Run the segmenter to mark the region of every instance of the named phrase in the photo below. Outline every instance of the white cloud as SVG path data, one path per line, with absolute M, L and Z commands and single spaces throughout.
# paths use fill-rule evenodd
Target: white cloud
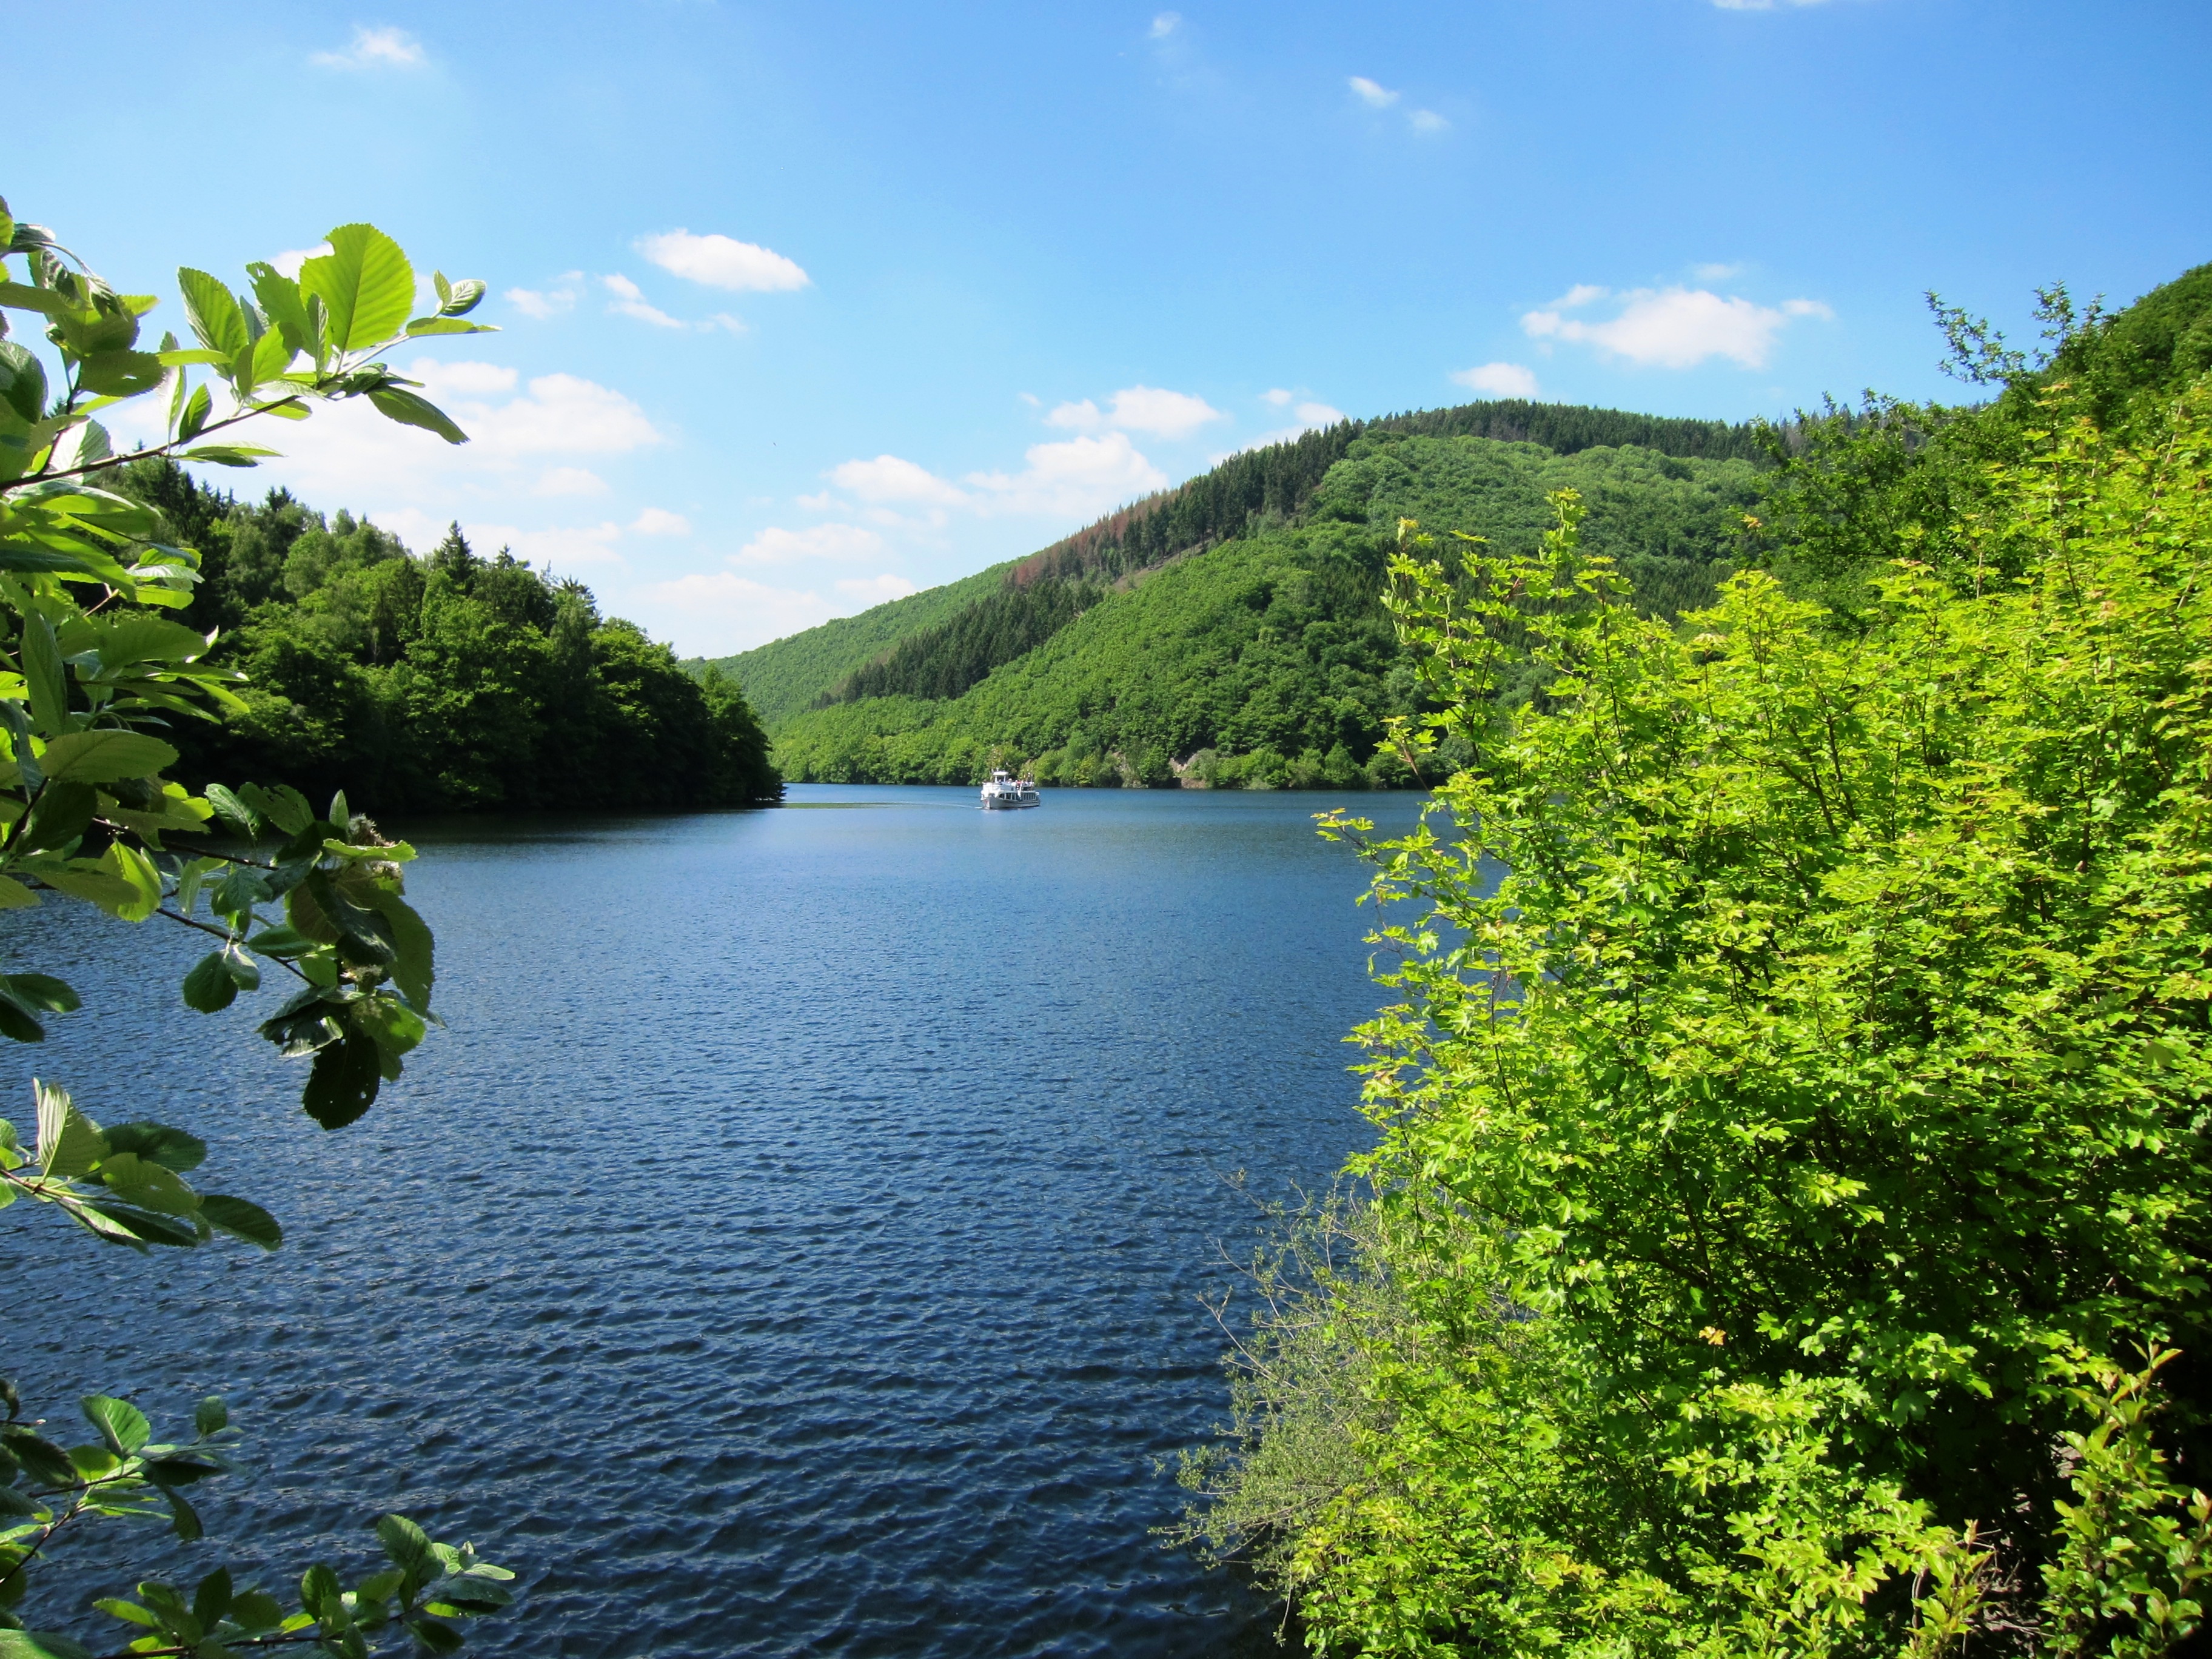
M 1334 425 L 1347 419 L 1343 411 L 1322 403 L 1310 401 L 1298 404 L 1293 412 L 1301 423 L 1303 430 Z
M 567 496 L 605 494 L 608 487 L 598 475 L 583 467 L 554 467 L 541 475 L 533 489 L 533 493 L 542 496 Z
M 501 404 L 457 400 L 450 410 L 485 453 L 501 457 L 565 452 L 621 453 L 659 443 L 660 434 L 637 404 L 619 392 L 577 376 L 557 373 L 530 380 L 527 394 Z M 505 375 L 505 386 L 513 386 L 514 370 L 481 364 L 417 363 L 409 369 L 410 376 L 422 380 L 434 399 L 443 391 L 462 400 L 480 393 L 494 375 Z
M 910 595 L 919 590 L 915 583 L 900 575 L 886 573 L 872 578 L 842 580 L 835 584 L 837 590 L 867 608 Z
M 510 366 L 463 360 L 449 362 L 420 358 L 407 370 L 410 378 L 422 381 L 434 397 L 481 396 L 513 391 L 519 381 L 518 371 Z
M 726 290 L 768 292 L 795 290 L 811 285 L 807 273 L 795 262 L 765 247 L 715 234 L 697 235 L 680 228 L 672 232 L 642 237 L 635 245 L 637 251 L 659 267 L 688 280 Z
M 880 556 L 884 550 L 884 538 L 873 531 L 849 523 L 827 523 L 797 531 L 775 526 L 761 531 L 732 558 L 732 562 L 750 564 L 772 564 L 812 559 L 856 561 Z
M 1261 400 L 1279 408 L 1287 406 L 1293 399 L 1295 394 L 1285 388 L 1274 388 L 1260 394 Z
M 1771 307 L 1701 289 L 1638 289 L 1616 296 L 1623 302 L 1619 314 L 1608 321 L 1589 322 L 1564 316 L 1563 311 L 1602 295 L 1605 290 L 1577 287 L 1564 301 L 1523 315 L 1523 331 L 1532 338 L 1585 343 L 1638 366 L 1688 368 L 1715 356 L 1724 356 L 1749 369 L 1765 366 L 1777 335 L 1793 317 L 1832 317 L 1831 309 L 1819 302 L 1798 298 Z
M 1082 520 L 1095 517 L 1119 505 L 1164 487 L 1169 479 L 1133 447 L 1125 433 L 1115 431 L 1098 437 L 1082 435 L 1064 442 L 1039 444 L 1025 451 L 1026 467 L 1021 473 L 978 472 L 968 475 L 965 481 L 982 493 L 982 510 Z
M 1717 282 L 1728 280 L 1741 274 L 1745 267 L 1741 264 L 1706 263 L 1695 264 L 1691 267 L 1692 276 L 1701 282 Z
M 572 569 L 578 567 L 625 568 L 627 562 L 614 544 L 621 537 L 621 528 L 611 521 L 595 526 L 528 529 L 490 525 L 463 526 L 479 554 L 506 546 L 526 562 L 549 569 Z
M 861 607 L 826 599 L 814 591 L 781 588 L 751 580 L 730 571 L 690 574 L 638 590 L 644 605 L 631 607 L 657 637 L 669 640 L 683 653 L 714 656 L 726 654 L 796 633 Z
M 1186 438 L 1201 426 L 1226 417 L 1198 396 L 1140 386 L 1119 390 L 1109 398 L 1109 409 L 1103 413 L 1091 399 L 1060 404 L 1045 417 L 1048 425 L 1079 431 L 1094 431 L 1107 428 L 1133 431 L 1170 441 Z
M 319 52 L 312 54 L 311 62 L 320 66 L 352 70 L 416 67 L 425 62 L 422 46 L 413 36 L 398 28 L 356 27 L 351 46 L 344 52 Z
M 556 283 L 546 290 L 533 290 L 517 287 L 504 291 L 502 297 L 526 316 L 537 320 L 548 320 L 573 308 L 583 278 L 582 272 L 571 271 L 556 280 Z
M 837 504 L 833 493 L 827 489 L 817 494 L 809 495 L 799 495 L 793 498 L 795 505 L 810 511 L 828 511 Z
M 1451 373 L 1450 380 L 1475 391 L 1502 398 L 1534 398 L 1538 395 L 1538 380 L 1533 371 L 1521 365 L 1502 362 L 1496 362 Z
M 1407 117 L 1409 125 L 1417 131 L 1427 133 L 1439 132 L 1448 130 L 1450 125 L 1448 118 L 1431 110 L 1423 108 L 1412 111 Z
M 1397 102 L 1401 94 L 1397 91 L 1387 89 L 1373 80 L 1365 76 L 1353 76 L 1349 78 L 1348 84 L 1354 94 L 1370 107 L 1379 109 L 1387 107 Z
M 1147 36 L 1153 40 L 1164 40 L 1180 27 L 1182 19 L 1180 14 L 1170 10 L 1159 12 L 1152 19 Z
M 827 475 L 835 485 L 869 503 L 902 502 L 947 507 L 965 504 L 969 497 L 955 485 L 933 474 L 917 464 L 890 454 L 881 454 L 871 460 L 854 459 L 839 465 Z M 802 505 L 813 505 L 812 501 L 802 499 Z
M 1298 401 L 1291 411 L 1297 423 L 1260 434 L 1233 449 L 1212 457 L 1210 464 L 1218 465 L 1233 453 L 1256 449 L 1293 440 L 1305 432 L 1334 425 L 1346 418 L 1341 410 L 1316 400 Z M 1261 395 L 1263 400 L 1280 408 L 1292 400 L 1294 394 L 1279 388 Z
M 645 507 L 628 528 L 631 532 L 641 535 L 684 536 L 690 534 L 692 527 L 687 518 L 675 512 L 655 507 Z
M 270 262 L 281 274 L 296 280 L 301 269 L 307 259 L 330 254 L 332 251 L 331 245 L 325 241 L 307 249 L 289 250 L 279 253 Z
M 601 277 L 602 286 L 615 297 L 609 304 L 608 312 L 629 316 L 660 327 L 682 330 L 690 325 L 645 301 L 641 290 L 631 281 L 619 273 Z

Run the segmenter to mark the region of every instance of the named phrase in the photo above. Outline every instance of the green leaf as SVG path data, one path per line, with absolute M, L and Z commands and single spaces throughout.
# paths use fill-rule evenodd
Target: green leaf
M 83 835 L 97 810 L 97 792 L 90 784 L 64 781 L 47 783 L 34 803 L 31 813 L 15 839 L 15 849 L 21 853 L 51 851 L 65 847 Z M 34 872 L 52 881 L 52 873 L 42 869 Z M 52 883 L 70 891 L 63 882 Z
M 66 1180 L 86 1174 L 109 1150 L 98 1125 L 75 1108 L 67 1091 L 33 1079 L 39 1130 L 37 1160 L 41 1176 Z
M 0 307 L 35 311 L 47 316 L 58 318 L 75 313 L 78 309 L 64 296 L 51 290 L 10 281 L 0 281 Z
M 41 735 L 51 737 L 65 730 L 68 712 L 63 666 L 52 624 L 40 614 L 27 612 L 23 615 L 20 643 L 21 664 L 26 682 L 33 725 Z
M 100 861 L 102 866 L 133 889 L 133 897 L 126 902 L 106 908 L 120 920 L 140 922 L 159 909 L 163 893 L 161 876 L 147 854 L 118 841 L 110 842 Z
M 416 289 L 413 271 L 400 247 L 388 236 L 368 223 L 353 223 L 335 228 L 326 237 L 332 252 L 307 260 L 300 272 L 301 289 L 322 301 L 329 319 L 329 337 L 333 346 L 350 353 L 380 344 L 398 331 L 407 316 Z
M 405 334 L 410 338 L 446 335 L 471 334 L 480 332 L 500 331 L 496 325 L 471 323 L 454 317 L 438 316 L 410 319 L 405 327 Z
M 177 1539 L 187 1542 L 196 1541 L 204 1535 L 204 1528 L 197 1511 L 185 1497 L 173 1487 L 164 1485 L 158 1489 L 172 1510 L 172 1528 Z
M 26 866 L 28 872 L 57 890 L 91 902 L 111 915 L 121 916 L 141 903 L 145 896 L 136 883 L 119 878 L 101 860 L 74 860 L 66 862 L 42 858 Z
M 383 916 L 396 953 L 391 969 L 392 981 L 418 1012 L 428 1014 L 434 977 L 434 943 L 431 929 L 398 892 L 379 888 L 362 898 Z
M 128 398 L 151 391 L 160 385 L 167 371 L 155 354 L 132 350 L 111 350 L 94 354 L 81 363 L 77 380 L 81 389 L 102 396 Z
M 0 1427 L 0 1441 L 34 1481 L 47 1486 L 68 1486 L 76 1481 L 76 1470 L 65 1450 L 30 1426 L 12 1422 Z
M 132 1153 L 114 1152 L 111 1144 L 109 1153 L 100 1163 L 97 1176 L 107 1188 L 126 1202 L 165 1215 L 190 1216 L 199 1209 L 199 1196 L 175 1174 L 159 1164 Z
M 305 1571 L 301 1581 L 301 1602 L 305 1610 L 320 1622 L 343 1628 L 345 1620 L 341 1585 L 334 1571 L 327 1565 L 318 1562 Z
M 407 1619 L 405 1622 L 411 1636 L 425 1651 L 437 1656 L 458 1651 L 465 1644 L 459 1631 L 440 1620 L 425 1615 L 416 1615 Z
M 69 1637 L 52 1632 L 14 1629 L 0 1629 L 0 1659 L 94 1659 L 90 1650 Z
M 70 1210 L 73 1216 L 104 1239 L 140 1249 L 151 1245 L 189 1249 L 201 1243 L 197 1229 L 176 1218 L 113 1200 L 100 1199 L 78 1200 Z
M 262 823 L 258 815 L 228 788 L 220 784 L 209 784 L 204 792 L 204 796 L 219 817 L 248 840 L 258 838 Z
M 401 1073 L 401 1058 L 420 1043 L 425 1033 L 424 1021 L 418 1014 L 389 994 L 371 994 L 352 1006 L 352 1022 L 375 1042 L 380 1052 L 380 1073 L 386 1081 L 396 1081 Z
M 281 453 L 266 447 L 244 445 L 206 445 L 178 453 L 178 459 L 242 469 L 257 466 L 262 459 L 276 456 Z
M 82 1006 L 81 998 L 68 984 L 52 976 L 33 973 L 0 975 L 0 988 L 35 1007 L 52 1012 L 64 1013 L 74 1012 Z
M 486 285 L 482 280 L 465 279 L 456 283 L 448 281 L 441 272 L 434 272 L 434 287 L 440 299 L 439 315 L 461 317 L 474 309 L 481 301 L 486 292 Z
M 217 1568 L 201 1581 L 193 1598 L 192 1614 L 204 1632 L 211 1632 L 228 1615 L 234 1596 L 232 1577 L 227 1569 Z
M 185 975 L 181 985 L 181 995 L 185 1006 L 201 1012 L 214 1013 L 229 1006 L 238 994 L 239 987 L 228 969 L 226 951 L 214 951 L 204 957 Z
M 80 1401 L 82 1413 L 101 1437 L 109 1449 L 119 1458 L 136 1453 L 150 1438 L 150 1425 L 142 1413 L 127 1401 L 105 1395 L 87 1395 Z
M 206 425 L 212 413 L 212 399 L 207 385 L 202 384 L 193 387 L 183 404 L 177 418 L 174 429 L 177 442 L 188 442 L 198 436 Z
M 379 1046 L 365 1035 L 349 1033 L 339 1042 L 328 1044 L 316 1051 L 313 1068 L 302 1097 L 303 1109 L 326 1131 L 347 1127 L 365 1114 L 376 1099 L 382 1079 Z
M 279 1224 L 263 1207 L 245 1200 L 222 1194 L 202 1194 L 198 1213 L 213 1227 L 270 1251 L 280 1247 L 283 1237 Z
M 228 1425 L 228 1417 L 226 1403 L 221 1396 L 210 1395 L 202 1399 L 195 1407 L 194 1419 L 196 1431 L 204 1438 L 214 1435 Z
M 222 364 L 230 365 L 251 344 L 246 321 L 236 299 L 226 285 L 210 274 L 191 268 L 179 268 L 178 277 L 188 323 L 206 349 L 219 355 Z
M 315 352 L 316 332 L 310 322 L 304 297 L 296 282 L 286 276 L 265 262 L 254 262 L 245 267 L 252 279 L 256 302 L 283 338 L 294 354 Z
M 437 1562 L 428 1535 L 420 1526 L 404 1516 L 391 1513 L 380 1518 L 375 1526 L 375 1532 L 386 1554 L 403 1570 L 412 1590 L 428 1582 L 437 1571 Z
M 207 1150 L 204 1143 L 187 1132 L 154 1121 L 141 1121 L 103 1128 L 102 1133 L 112 1154 L 128 1153 L 178 1172 L 190 1171 L 204 1162 Z
M 238 791 L 239 799 L 288 836 L 296 836 L 316 819 L 306 798 L 290 786 L 280 785 L 267 790 L 258 785 L 247 784 Z
M 403 388 L 388 386 L 369 392 L 369 401 L 382 413 L 393 421 L 433 431 L 451 444 L 459 445 L 468 441 L 467 434 L 435 405 L 418 395 Z
M 179 755 L 170 744 L 143 733 L 123 729 L 104 728 L 64 734 L 50 738 L 40 763 L 49 779 L 88 783 L 104 783 L 156 775 L 176 763 Z
M 282 1624 L 284 1616 L 281 1607 L 273 1597 L 262 1591 L 248 1590 L 238 1595 L 233 1602 L 229 1615 L 233 1621 L 249 1633 L 273 1630 Z
M 262 872 L 250 866 L 232 866 L 214 885 L 210 894 L 210 905 L 216 915 L 232 918 L 243 915 L 254 905 L 268 902 L 273 896 Z

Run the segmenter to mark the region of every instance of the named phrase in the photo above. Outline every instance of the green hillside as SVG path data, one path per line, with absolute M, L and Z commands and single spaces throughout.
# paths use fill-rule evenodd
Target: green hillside
M 994 566 L 957 581 L 890 601 L 850 617 L 842 618 L 710 664 L 688 663 L 694 669 L 709 665 L 737 682 L 758 718 L 770 730 L 811 705 L 848 675 L 894 647 L 900 640 L 944 621 L 972 603 L 999 591 L 1012 564 Z
M 1377 429 L 1351 436 L 1304 500 L 1298 520 L 1272 522 L 1120 580 L 1049 639 L 993 669 L 957 696 L 876 696 L 836 702 L 787 718 L 776 729 L 778 764 L 794 780 L 966 783 L 997 758 L 1034 766 L 1042 780 L 1066 784 L 1173 783 L 1180 774 L 1222 787 L 1358 786 L 1413 781 L 1392 756 L 1376 756 L 1385 716 L 1405 710 L 1412 690 L 1378 594 L 1383 560 L 1402 516 L 1479 533 L 1508 553 L 1532 552 L 1551 517 L 1547 492 L 1572 486 L 1590 503 L 1586 544 L 1613 556 L 1633 580 L 1642 608 L 1667 612 L 1709 601 L 1745 510 L 1758 499 L 1759 472 L 1747 459 L 1686 459 L 1635 447 L 1593 447 L 1565 456 L 1534 443 Z
M 1749 426 L 1519 400 L 1490 401 L 1348 422 L 1229 458 L 1207 473 L 1125 507 L 1030 556 L 714 663 L 735 679 L 771 732 L 819 702 L 887 695 L 951 696 L 1042 641 L 1092 600 L 1090 592 L 1039 586 L 1047 580 L 1073 585 L 1127 580 L 1174 558 L 1305 516 L 1328 471 L 1364 436 L 1479 437 L 1507 443 L 1535 443 L 1561 455 L 1628 444 L 1683 459 L 1754 459 L 1759 440 Z

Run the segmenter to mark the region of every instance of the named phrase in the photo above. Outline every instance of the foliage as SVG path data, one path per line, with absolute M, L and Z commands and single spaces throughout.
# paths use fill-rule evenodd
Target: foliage
M 1419 694 L 1382 601 L 1382 573 L 1399 517 L 1433 512 L 1480 528 L 1504 551 L 1533 551 L 1547 522 L 1546 491 L 1571 483 L 1590 499 L 1589 536 L 1636 575 L 1638 605 L 1663 612 L 1709 597 L 1758 480 L 1749 463 L 1687 461 L 1637 448 L 1595 448 L 1563 457 L 1533 445 L 1380 433 L 1354 441 L 1307 499 L 1308 522 L 1242 536 L 1166 565 L 1093 605 L 1060 630 L 945 702 L 911 695 L 845 702 L 793 718 L 778 732 L 778 762 L 795 777 L 827 781 L 969 782 L 997 752 L 1037 768 L 1039 781 L 1072 785 L 1193 780 L 1214 787 L 1339 788 L 1407 786 L 1420 781 L 1383 738 L 1387 720 L 1415 709 Z M 887 662 L 927 668 L 963 637 L 957 618 L 900 647 Z
M 383 814 L 493 808 L 681 809 L 775 800 L 781 793 L 764 736 L 736 686 L 714 670 L 692 674 L 629 622 L 601 618 L 590 589 L 574 580 L 556 581 L 501 552 L 480 557 L 455 526 L 426 556 L 416 558 L 394 538 L 342 511 L 328 520 L 280 489 L 254 507 L 203 488 L 166 461 L 145 461 L 125 471 L 119 486 L 161 508 L 170 525 L 191 526 L 203 550 L 203 580 L 185 617 L 197 626 L 229 629 L 210 657 L 246 672 L 239 712 L 222 726 L 180 733 L 181 764 L 193 775 L 273 775 L 317 795 L 343 787 L 358 804 Z
M 1960 1640 L 2162 1653 L 2195 1626 L 2208 1507 L 2161 1460 L 2203 1461 L 2208 1377 L 2185 1354 L 2206 1345 L 2212 1180 L 2203 1103 L 2212 1079 L 2212 802 L 2210 392 L 2192 392 L 2159 428 L 2104 434 L 2050 386 L 2020 463 L 1991 470 L 1953 566 L 1893 564 L 1853 630 L 1753 570 L 1678 629 L 1637 616 L 1618 566 L 1580 546 L 1575 495 L 1534 559 L 1460 544 L 1456 576 L 1411 529 L 1389 593 L 1435 710 L 1410 736 L 1419 749 L 1457 740 L 1475 759 L 1437 792 L 1451 827 L 1367 844 L 1379 899 L 1419 910 L 1376 936 L 1402 957 L 1381 977 L 1404 999 L 1358 1033 L 1379 1146 L 1352 1166 L 1370 1185 L 1376 1259 L 1359 1273 L 1392 1290 L 1389 1322 L 1322 1285 L 1361 1352 L 1349 1477 L 1273 1546 L 1320 1650 L 1415 1653 L 1906 1653 Z M 1507 711 L 1494 693 L 1523 647 L 1547 677 L 1544 699 Z M 2008 581 L 1983 552 L 2019 559 Z
M 14 339 L 0 340 L 0 909 L 25 908 L 54 894 L 134 923 L 158 915 L 217 941 L 181 984 L 185 1006 L 214 1013 L 258 987 L 265 961 L 298 982 L 259 1029 L 287 1057 L 311 1057 L 302 1105 L 327 1130 L 358 1120 L 426 1032 L 434 977 L 433 935 L 403 896 L 407 845 L 386 840 L 339 795 L 319 814 L 295 790 L 211 785 L 199 796 L 167 780 L 179 749 L 155 732 L 241 708 L 239 672 L 210 659 L 216 636 L 182 623 L 200 573 L 195 551 L 167 542 L 158 513 L 104 487 L 127 463 L 161 454 L 242 466 L 270 452 L 208 438 L 258 414 L 302 418 L 314 403 L 364 396 L 386 416 L 463 442 L 460 430 L 377 358 L 401 340 L 476 331 L 465 319 L 484 286 L 434 277 L 437 312 L 410 319 L 416 278 L 398 246 L 368 225 L 340 226 L 295 281 L 255 264 L 250 300 L 195 270 L 179 273 L 196 348 L 136 349 L 153 296 L 117 295 L 39 227 L 16 222 L 0 204 L 0 247 L 26 261 L 27 283 L 0 263 L 0 308 L 43 318 L 52 362 Z M 88 1650 L 65 1637 L 26 1632 L 19 1609 L 50 1543 L 93 1521 L 167 1514 L 179 1539 L 198 1539 L 201 1522 L 180 1489 L 223 1468 L 222 1403 L 202 1404 L 192 1443 L 157 1444 L 135 1407 L 103 1395 L 82 1402 L 98 1442 L 65 1449 L 22 1420 L 13 1386 L 0 1387 L 0 1656 L 82 1659 Z M 392 1516 L 379 1529 L 393 1567 L 344 1592 L 326 1565 L 307 1571 L 297 1613 L 210 1573 L 191 1599 L 154 1582 L 100 1607 L 137 1629 L 131 1652 L 185 1655 L 303 1643 L 361 1659 L 380 1632 L 405 1631 L 418 1650 L 449 1652 L 461 1639 L 447 1620 L 502 1605 L 505 1574 Z M 58 1087 L 34 1081 L 38 1129 L 31 1145 L 0 1121 L 0 1208 L 25 1197 L 51 1206 L 97 1239 L 135 1249 L 196 1246 L 222 1233 L 273 1250 L 282 1230 L 258 1205 L 185 1182 L 207 1149 L 186 1131 L 148 1121 L 102 1127 Z M 78 1009 L 77 993 L 50 975 L 15 970 L 0 976 L 0 1034 L 41 1042 L 46 1018 Z M 161 439 L 118 455 L 94 414 L 156 390 L 167 392 Z M 190 371 L 204 365 L 228 388 L 226 411 Z

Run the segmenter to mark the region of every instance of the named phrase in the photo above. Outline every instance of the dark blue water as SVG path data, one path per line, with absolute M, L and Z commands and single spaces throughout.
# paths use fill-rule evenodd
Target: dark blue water
M 173 1424 L 202 1392 L 223 1392 L 249 1436 L 247 1474 L 200 1489 L 211 1535 L 171 1569 L 367 1557 L 367 1523 L 397 1508 L 519 1570 L 529 1588 L 518 1617 L 476 1628 L 471 1650 L 499 1655 L 1204 1655 L 1270 1650 L 1271 1608 L 1152 1536 L 1182 1502 L 1153 1460 L 1200 1439 L 1225 1411 L 1220 1335 L 1200 1301 L 1256 1228 L 1235 1171 L 1267 1194 L 1321 1182 L 1365 1139 L 1341 1034 L 1372 1009 L 1358 862 L 1311 832 L 1328 796 L 1051 791 L 1040 811 L 982 815 L 968 791 L 811 787 L 781 811 L 663 819 L 494 821 L 418 827 L 410 891 L 440 934 L 439 1010 L 447 1019 L 362 1124 L 325 1136 L 295 1109 L 300 1072 L 251 1035 L 256 998 L 205 1018 L 131 988 L 132 965 L 152 958 L 176 975 L 200 952 L 178 929 L 100 923 L 71 946 L 44 911 L 4 917 L 9 960 L 70 977 L 88 1003 L 40 1048 L 7 1046 L 12 1115 L 27 1127 L 31 1073 L 63 1081 L 103 1121 L 151 1115 L 202 1133 L 216 1151 L 195 1181 L 265 1202 L 289 1231 L 274 1257 L 236 1245 L 143 1259 L 82 1241 L 52 1212 L 19 1203 L 0 1218 L 0 1250 L 17 1291 L 3 1364 L 52 1416 L 90 1389 L 127 1394 Z M 1403 823 L 1413 798 L 1346 798 Z M 41 1594 L 84 1595 L 72 1575 Z

